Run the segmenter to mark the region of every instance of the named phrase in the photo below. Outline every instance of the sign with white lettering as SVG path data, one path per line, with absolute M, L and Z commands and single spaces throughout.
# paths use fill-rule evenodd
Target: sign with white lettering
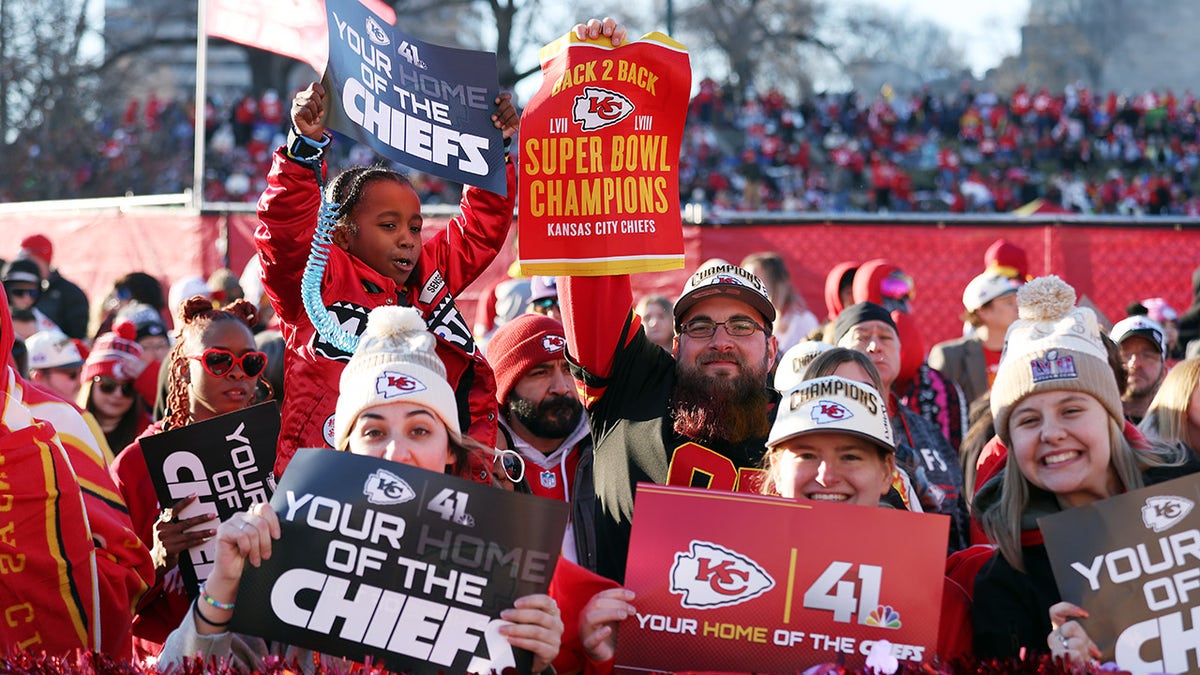
M 164 508 L 194 493 L 198 498 L 177 515 L 181 519 L 215 513 L 222 522 L 237 512 L 244 511 L 254 503 L 267 502 L 273 494 L 275 483 L 273 468 L 280 425 L 280 414 L 275 402 L 266 402 L 184 427 L 141 438 L 140 443 L 159 503 Z M 211 539 L 179 556 L 180 568 L 189 595 L 194 595 L 213 567 L 216 539 Z M 193 529 L 210 529 L 214 523 L 206 522 Z
M 502 134 L 491 122 L 499 89 L 495 54 L 439 46 L 418 40 L 393 27 L 357 0 L 327 0 L 329 59 L 325 75 L 326 94 L 333 104 L 328 107 L 328 126 L 367 145 L 381 155 L 415 169 L 461 183 L 475 185 L 504 196 L 507 190 Z
M 889 641 L 894 658 L 915 664 L 930 659 L 936 649 L 949 521 L 945 516 L 859 506 L 644 484 L 638 486 L 625 586 L 635 591 L 638 613 L 620 625 L 616 664 L 618 672 L 725 671 L 791 674 L 815 664 L 843 661 L 849 669 L 862 667 L 875 642 Z
M 569 506 L 563 502 L 520 494 L 390 461 L 325 449 L 300 449 L 291 462 L 271 503 L 279 517 L 282 533 L 268 561 L 243 573 L 231 629 L 360 661 L 368 656 L 389 670 L 418 673 L 502 671 L 515 663 L 513 651 L 500 633 L 500 612 L 524 595 L 546 592 L 557 560 Z
M 1088 610 L 1091 616 L 1081 622 L 1107 661 L 1115 661 L 1120 669 L 1136 674 L 1166 672 L 1196 672 L 1200 667 L 1200 512 L 1195 508 L 1200 502 L 1200 474 L 1194 474 L 1038 519 L 1061 597 Z

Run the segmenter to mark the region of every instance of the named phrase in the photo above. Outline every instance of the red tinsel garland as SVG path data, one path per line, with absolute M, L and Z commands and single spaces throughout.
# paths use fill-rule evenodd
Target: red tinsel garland
M 82 651 L 66 656 L 51 656 L 44 653 L 15 650 L 0 656 L 0 673 L 20 675 L 297 675 L 303 671 L 298 664 L 273 656 L 266 657 L 261 667 L 250 671 L 226 664 L 214 658 L 206 661 L 196 656 L 181 665 L 162 670 L 91 651 Z M 1110 670 L 1111 666 L 1105 668 L 1072 666 L 1047 654 L 1042 654 L 1023 659 L 959 659 L 947 664 L 924 663 L 920 664 L 901 663 L 895 675 L 1076 675 L 1101 672 L 1116 675 L 1127 675 L 1126 671 Z M 314 663 L 314 675 L 382 675 L 389 672 L 374 666 L 357 664 L 348 671 L 324 667 L 319 661 Z M 869 675 L 870 671 L 849 669 L 836 663 L 805 669 L 803 675 Z

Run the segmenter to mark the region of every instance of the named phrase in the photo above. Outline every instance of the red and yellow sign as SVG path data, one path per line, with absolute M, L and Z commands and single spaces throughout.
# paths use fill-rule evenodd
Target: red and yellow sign
M 602 275 L 677 269 L 684 263 L 678 184 L 678 163 L 691 81 L 690 65 L 685 46 L 658 32 L 614 48 L 607 38 L 583 41 L 570 33 L 541 49 L 543 85 L 524 110 L 521 125 L 519 227 L 521 268 L 526 274 Z
M 935 654 L 944 578 L 943 568 L 949 521 L 945 516 L 822 502 L 798 502 L 772 497 L 642 484 L 638 488 L 625 585 L 636 592 L 637 615 L 621 623 L 616 658 L 617 672 L 723 671 L 791 674 L 812 665 L 843 660 L 849 668 L 862 667 L 874 644 L 887 640 L 894 658 L 912 663 L 930 660 Z

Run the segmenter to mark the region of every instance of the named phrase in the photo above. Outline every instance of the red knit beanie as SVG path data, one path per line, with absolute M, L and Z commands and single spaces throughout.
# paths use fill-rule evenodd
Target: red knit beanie
M 41 258 L 47 265 L 51 263 L 53 252 L 53 246 L 49 239 L 43 235 L 36 234 L 25 237 L 20 243 L 20 248 L 28 252 Z
M 1005 239 L 1001 238 L 993 242 L 985 252 L 984 261 L 987 269 L 996 271 L 1021 283 L 1028 281 L 1028 260 L 1025 250 L 1019 246 Z
M 85 382 L 97 376 L 102 376 L 120 380 L 136 380 L 147 366 L 141 359 L 142 349 L 135 340 L 137 330 L 132 322 L 123 319 L 115 322 L 112 332 L 104 334 L 97 339 L 83 366 L 82 378 Z
M 566 345 L 563 326 L 559 321 L 543 315 L 528 313 L 519 316 L 501 326 L 488 343 L 486 352 L 488 360 L 495 373 L 498 403 L 503 407 L 516 383 L 533 367 L 542 363 L 564 357 Z

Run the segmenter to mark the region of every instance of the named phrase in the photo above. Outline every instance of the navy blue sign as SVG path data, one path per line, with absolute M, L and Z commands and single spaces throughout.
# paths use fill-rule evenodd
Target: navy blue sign
M 378 154 L 420 171 L 503 194 L 507 192 L 501 132 L 490 121 L 499 91 L 495 53 L 444 47 L 422 42 L 392 27 L 356 0 L 327 0 L 326 5 L 329 40 L 329 58 L 325 79 L 328 97 L 336 103 L 329 107 L 328 126 L 372 147 Z

